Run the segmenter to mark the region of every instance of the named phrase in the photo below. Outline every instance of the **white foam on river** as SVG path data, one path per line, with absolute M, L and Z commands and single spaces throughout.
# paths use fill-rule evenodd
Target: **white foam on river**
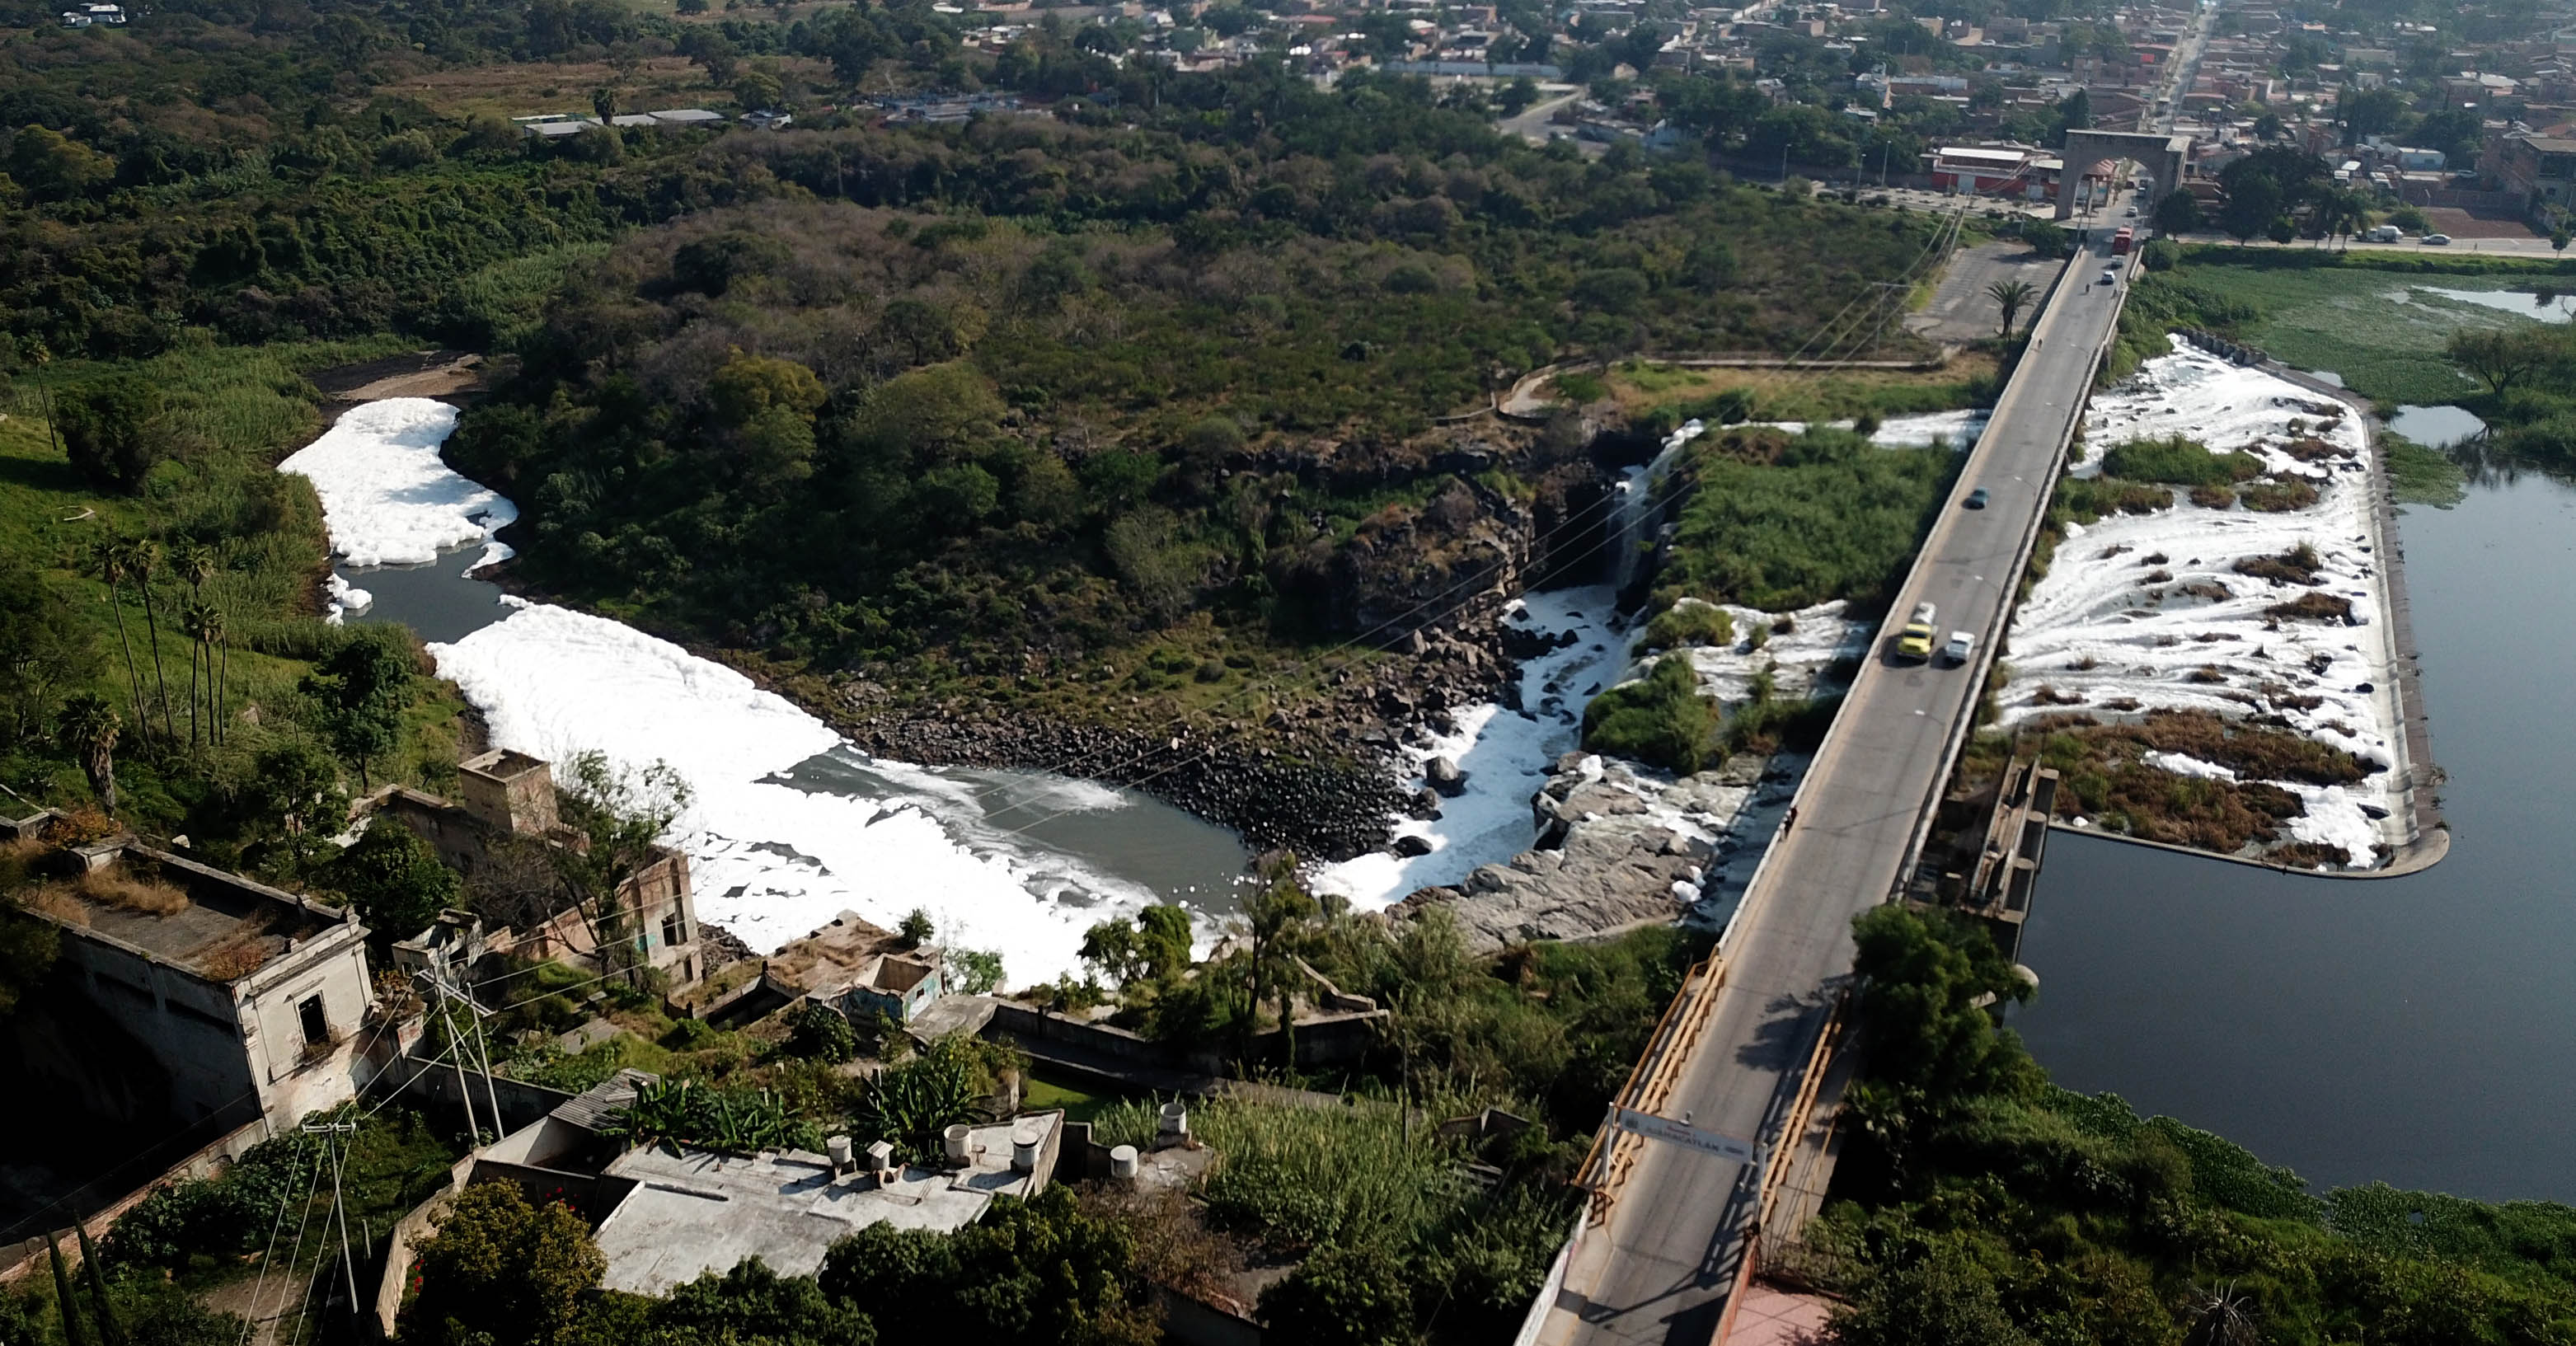
M 2172 354 L 2149 361 L 2132 381 L 2093 398 L 2084 426 L 2084 456 L 2072 473 L 2094 475 L 2106 450 L 2132 440 L 2184 435 L 2211 448 L 2254 453 L 2269 470 L 2303 476 L 2319 489 L 2317 504 L 2281 513 L 2199 507 L 2179 488 L 2175 506 L 2149 515 L 2115 515 L 2069 530 L 2050 567 L 2015 614 L 2005 658 L 2013 676 L 1998 698 L 2004 727 L 2051 714 L 2088 713 L 2116 718 L 2164 708 L 2279 717 L 2298 732 L 2387 768 L 2398 764 L 2396 676 L 2385 579 L 2376 547 L 2366 431 L 2349 407 L 2255 369 L 2240 367 L 2176 341 Z M 2375 843 L 2403 844 L 2406 808 L 2400 771 L 2383 769 L 2348 788 L 2279 783 L 2306 806 L 2287 826 L 2292 838 L 2341 848 L 2355 867 L 2371 865 Z M 2319 556 L 2314 588 L 2237 574 L 2238 561 L 2280 555 L 2305 543 Z M 2357 626 L 2270 618 L 2264 609 L 2311 591 L 2350 600 Z M 2281 449 L 2300 434 L 2321 438 L 2347 454 L 2304 464 Z M 2172 754 L 2156 754 L 2149 764 L 2184 775 L 2227 778 L 2219 766 Z
M 486 717 L 493 744 L 558 761 L 592 750 L 631 770 L 666 761 L 689 784 L 694 800 L 667 840 L 690 856 L 698 911 L 765 954 L 850 910 L 889 929 L 916 906 L 932 915 L 944 945 L 1001 952 L 1010 985 L 1027 985 L 1078 970 L 1081 933 L 1093 922 L 1155 901 L 1143 886 L 1109 878 L 977 821 L 980 811 L 962 785 L 898 763 L 866 759 L 867 769 L 906 788 L 875 799 L 792 787 L 773 778 L 823 753 L 858 755 L 831 728 L 737 671 L 615 621 L 557 606 L 505 598 L 515 612 L 453 643 L 428 646 L 440 669 Z M 457 419 L 452 407 L 409 397 L 362 405 L 281 468 L 314 478 L 335 549 L 355 565 L 433 560 L 440 548 L 474 544 L 517 515 L 508 499 L 447 469 L 436 450 Z M 1065 779 L 1048 800 L 1051 811 L 1119 809 L 1127 801 L 1105 785 Z

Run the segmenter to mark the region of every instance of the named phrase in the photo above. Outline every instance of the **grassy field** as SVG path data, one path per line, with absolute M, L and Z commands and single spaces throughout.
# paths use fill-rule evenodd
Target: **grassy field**
M 319 432 L 324 418 L 306 372 L 385 355 L 412 344 L 390 339 L 233 348 L 197 340 L 130 367 L 159 389 L 184 452 L 155 468 L 137 496 L 100 493 L 85 484 L 56 446 L 42 417 L 47 390 L 68 389 L 113 370 L 107 366 L 65 361 L 47 368 L 40 382 L 23 380 L 0 430 L 0 565 L 25 565 L 70 598 L 101 659 L 91 689 L 104 693 L 126 723 L 117 771 L 131 821 L 166 831 L 181 825 L 219 765 L 195 752 L 157 756 L 140 750 L 123 651 L 130 642 L 148 703 L 167 685 L 177 737 L 191 737 L 184 705 L 192 651 L 176 622 L 189 588 L 164 566 L 149 613 L 129 583 L 119 610 L 89 559 L 91 546 L 109 536 L 210 543 L 220 561 L 202 596 L 223 613 L 233 638 L 226 683 L 228 719 L 275 728 L 301 714 L 295 686 L 334 637 L 319 621 L 317 591 L 329 554 L 320 509 L 307 482 L 274 472 L 275 462 Z M 422 679 L 406 712 L 404 741 L 376 778 L 437 786 L 453 774 L 464 707 L 449 685 Z M 76 766 L 46 738 L 0 744 L 0 775 L 29 797 L 64 806 L 88 801 L 88 788 Z M 249 752 L 264 730 L 241 734 L 237 749 Z
M 1609 395 L 1632 420 L 1642 421 L 1666 406 L 1687 418 L 1729 392 L 1741 390 L 1753 399 L 1748 419 L 1809 421 L 1928 412 L 1980 405 L 1992 399 L 1998 363 L 1993 355 L 1977 351 L 1962 353 L 1940 369 L 1924 371 L 1876 370 L 1824 372 L 1720 368 L 1690 368 L 1628 360 L 1610 368 L 1604 379 Z
M 2466 327 L 2500 327 L 2532 320 L 2510 311 L 2440 292 L 2484 293 L 2544 289 L 2576 293 L 2576 278 L 2541 269 L 2446 275 L 2354 265 L 2297 269 L 2193 262 L 2151 277 L 2138 288 L 2151 304 L 2176 301 L 2295 368 L 2332 371 L 2348 386 L 2375 401 L 2436 406 L 2477 390 L 2474 382 L 2451 366 L 2442 353 L 2451 332 Z

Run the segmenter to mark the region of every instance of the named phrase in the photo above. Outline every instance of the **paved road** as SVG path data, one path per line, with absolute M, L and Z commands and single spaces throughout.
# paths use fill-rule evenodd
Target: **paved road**
M 1968 691 L 1982 664 L 1956 668 L 1890 663 L 1894 629 L 1918 600 L 1939 605 L 1939 631 L 1968 630 L 1991 650 L 2026 530 L 2045 505 L 2068 416 L 2080 403 L 2118 307 L 2109 289 L 2091 282 L 2111 260 L 2100 242 L 2079 255 L 2037 327 L 2037 339 L 1971 455 L 1952 501 L 1933 528 L 1876 650 L 1857 679 L 1797 798 L 1798 825 L 1775 845 L 1728 938 L 1726 982 L 1662 1112 L 1724 1136 L 1773 1141 L 1832 994 L 1851 969 L 1851 919 L 1889 897 L 1937 779 L 1947 770 L 1950 732 L 1974 709 Z M 1751 1217 L 1757 1170 L 1679 1146 L 1645 1143 L 1606 1224 L 1578 1241 L 1562 1295 L 1539 1340 L 1562 1343 L 1708 1343 L 1735 1269 L 1738 1232 Z M 1968 511 L 1957 500 L 1981 485 L 1992 494 L 1988 509 Z
M 2018 241 L 1995 241 L 1964 250 L 1952 258 L 1926 307 L 1903 318 L 1905 329 L 1933 340 L 1964 343 L 1998 335 L 2000 311 L 1990 292 L 1995 283 L 2021 279 L 2032 287 L 2033 300 L 2016 315 L 2016 329 L 2032 320 L 2034 307 L 2061 271 L 2062 262 L 2044 258 Z
M 1517 135 L 1534 144 L 1545 144 L 1551 137 L 1551 132 L 1560 128 L 1552 128 L 1548 120 L 1555 112 L 1582 96 L 1580 88 L 1541 98 L 1518 115 L 1500 120 L 1496 128 L 1504 134 Z M 1571 128 L 1561 128 L 1566 134 L 1571 135 Z M 1542 86 L 1550 89 L 1564 86 Z

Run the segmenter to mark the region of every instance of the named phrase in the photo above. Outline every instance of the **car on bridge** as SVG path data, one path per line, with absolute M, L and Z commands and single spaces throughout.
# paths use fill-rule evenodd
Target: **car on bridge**
M 1942 652 L 1942 658 L 1954 666 L 1966 664 L 1972 655 L 1976 637 L 1972 632 L 1953 630 Z
M 1935 623 L 1938 611 L 1933 603 L 1925 602 L 1916 606 L 1907 625 L 1902 630 L 1897 645 L 1897 654 L 1903 658 L 1929 661 L 1936 634 Z

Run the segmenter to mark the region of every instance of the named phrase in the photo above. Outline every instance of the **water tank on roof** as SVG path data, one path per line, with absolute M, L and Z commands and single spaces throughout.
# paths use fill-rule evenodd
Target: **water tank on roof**
M 1012 1166 L 1015 1171 L 1024 1174 L 1033 1174 L 1037 1166 L 1042 1138 L 1042 1131 L 1036 1125 L 1016 1129 L 1013 1136 L 1013 1153 Z
M 962 1123 L 949 1125 L 943 1133 L 946 1158 L 952 1163 L 964 1163 L 971 1160 L 972 1152 L 971 1127 Z

